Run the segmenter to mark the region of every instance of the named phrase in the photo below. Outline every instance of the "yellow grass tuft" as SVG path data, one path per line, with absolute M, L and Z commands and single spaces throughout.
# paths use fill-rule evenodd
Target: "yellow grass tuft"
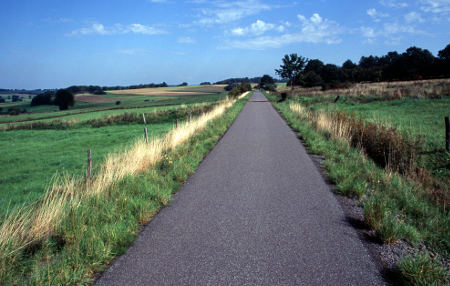
M 152 166 L 160 160 L 164 151 L 178 147 L 198 132 L 205 128 L 210 121 L 220 116 L 234 104 L 236 100 L 227 99 L 212 110 L 192 120 L 178 125 L 162 138 L 156 138 L 149 141 L 148 145 L 142 140 L 138 140 L 126 151 L 119 153 L 113 153 L 108 155 L 98 171 L 90 180 L 79 180 L 66 176 L 58 177 L 53 180 L 53 184 L 49 187 L 40 203 L 25 207 L 8 215 L 0 226 L 0 257 L 4 258 L 13 255 L 22 249 L 51 235 L 64 216 L 65 212 L 76 207 L 81 204 L 84 198 L 91 196 L 101 196 L 114 183 L 129 175 L 133 175 Z M 247 93 L 239 97 L 243 98 Z

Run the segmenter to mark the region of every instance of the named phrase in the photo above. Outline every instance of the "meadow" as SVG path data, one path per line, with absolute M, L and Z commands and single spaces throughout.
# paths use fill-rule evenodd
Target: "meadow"
M 447 285 L 449 271 L 448 267 L 450 243 L 448 236 L 449 219 L 448 212 L 450 177 L 450 155 L 445 150 L 444 116 L 448 116 L 450 108 L 450 81 L 446 80 L 433 81 L 392 83 L 359 84 L 348 89 L 320 91 L 319 89 L 308 89 L 296 88 L 293 95 L 282 101 L 278 92 L 267 94 L 292 128 L 297 132 L 311 153 L 324 156 L 323 165 L 329 178 L 335 185 L 335 190 L 339 194 L 356 198 L 363 214 L 362 228 L 369 230 L 373 240 L 378 240 L 388 244 L 395 244 L 402 241 L 414 246 L 414 250 L 400 260 L 396 260 L 396 269 L 389 269 L 392 278 L 396 283 L 411 285 Z M 278 86 L 280 92 L 288 92 L 288 87 Z M 408 92 L 396 92 L 391 87 L 404 89 Z
M 4 115 L 0 116 L 0 121 L 10 123 L 0 125 L 0 130 L 7 129 L 9 131 L 0 131 L 0 148 L 5 151 L 0 160 L 0 221 L 2 221 L 5 214 L 16 208 L 37 201 L 51 184 L 53 177 L 57 174 L 62 175 L 66 174 L 77 178 L 85 175 L 87 167 L 87 150 L 91 148 L 94 172 L 109 153 L 121 151 L 137 140 L 144 138 L 142 113 L 146 116 L 149 139 L 162 136 L 175 126 L 177 118 L 181 122 L 208 111 L 227 96 L 221 86 L 187 87 L 145 89 L 138 94 L 132 94 L 137 90 L 121 90 L 101 97 L 108 98 L 110 102 L 101 102 L 97 107 L 95 103 L 88 104 L 76 100 L 74 108 L 66 111 L 51 111 L 55 106 L 47 106 L 29 107 L 29 102 L 15 102 L 13 106 L 27 105 L 31 113 L 16 116 Z M 118 98 L 122 101 L 118 107 L 115 103 Z M 96 98 L 94 94 L 81 96 Z M 4 104 L 11 107 L 11 102 Z
M 249 97 L 247 93 L 236 99 L 226 99 L 214 105 L 202 114 L 171 127 L 169 131 L 160 136 L 151 138 L 147 145 L 141 138 L 120 151 L 108 154 L 90 179 L 74 178 L 67 176 L 58 178 L 35 204 L 29 205 L 9 214 L 0 226 L 0 280 L 8 284 L 39 285 L 84 284 L 93 282 L 95 273 L 106 269 L 108 263 L 126 250 L 136 237 L 142 225 L 148 223 L 160 208 L 168 204 L 172 195 L 195 169 L 205 156 L 231 124 Z

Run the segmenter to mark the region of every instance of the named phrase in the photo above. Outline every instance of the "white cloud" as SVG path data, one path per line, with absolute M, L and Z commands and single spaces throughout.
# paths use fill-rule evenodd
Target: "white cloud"
M 309 19 L 302 15 L 298 15 L 298 19 L 300 20 L 301 28 L 299 32 L 295 33 L 287 33 L 277 36 L 260 36 L 244 40 L 229 41 L 225 47 L 226 48 L 251 49 L 260 50 L 271 48 L 277 48 L 294 43 L 318 43 L 335 44 L 341 42 L 339 35 L 343 32 L 343 28 L 336 22 L 322 18 L 319 14 L 315 13 Z
M 162 34 L 166 31 L 153 27 L 140 24 L 132 24 L 128 25 L 116 24 L 110 27 L 105 27 L 103 24 L 95 23 L 91 25 L 91 26 L 75 30 L 70 33 L 72 35 L 88 35 L 92 34 L 103 35 L 128 34 L 131 33 L 138 34 L 151 35 Z
M 246 1 L 222 2 L 213 2 L 214 8 L 206 8 L 201 10 L 202 16 L 197 22 L 199 24 L 206 25 L 221 24 L 233 22 L 248 16 L 257 14 L 265 10 L 269 10 L 270 6 L 262 3 L 258 0 L 244 0 Z
M 192 38 L 187 36 L 183 37 L 180 37 L 177 39 L 178 43 L 187 44 L 193 44 L 197 42 Z
M 316 43 L 324 42 L 328 44 L 339 43 L 341 40 L 338 35 L 342 33 L 342 28 L 337 22 L 330 20 L 322 18 L 318 13 L 314 13 L 309 19 L 300 14 L 297 16 L 301 23 L 301 35 L 305 42 Z
M 275 24 L 267 23 L 261 20 L 257 20 L 256 22 L 251 24 L 250 26 L 242 28 L 243 27 L 234 28 L 236 29 L 231 30 L 231 34 L 238 36 L 251 35 L 261 35 L 263 34 L 267 31 L 271 30 L 275 28 Z
M 388 17 L 390 15 L 383 13 L 379 12 L 374 8 L 372 8 L 367 10 L 367 14 L 376 22 L 379 22 L 381 19 L 382 18 Z
M 423 23 L 424 21 L 424 19 L 422 18 L 420 13 L 415 12 L 411 12 L 405 15 L 404 14 L 404 18 L 407 23 Z
M 421 0 L 420 2 L 422 3 L 421 10 L 425 12 L 437 13 L 438 14 L 445 14 L 449 12 L 450 12 L 450 0 Z
M 408 4 L 405 2 L 403 2 L 395 0 L 381 0 L 380 3 L 382 5 L 391 8 L 404 8 L 408 7 Z
M 381 29 L 377 30 L 371 27 L 360 27 L 360 31 L 361 35 L 365 38 L 364 43 L 372 43 L 376 42 L 378 38 L 385 38 L 385 43 L 390 44 L 399 43 L 402 35 L 407 34 L 415 35 L 420 34 L 424 34 L 424 32 L 410 25 L 411 24 L 405 25 L 399 24 L 397 21 L 392 23 L 385 23 Z

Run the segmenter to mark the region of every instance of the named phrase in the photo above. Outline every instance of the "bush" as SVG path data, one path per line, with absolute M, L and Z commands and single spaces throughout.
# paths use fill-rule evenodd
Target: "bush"
M 223 88 L 227 91 L 231 91 L 234 87 L 240 88 L 239 84 L 237 83 L 231 83 L 229 84 Z
M 57 91 L 55 97 L 54 104 L 58 106 L 60 110 L 67 110 L 69 106 L 73 106 L 74 104 L 74 98 L 73 94 L 69 91 L 65 89 L 61 89 Z
M 46 105 L 53 105 L 53 100 L 54 92 L 50 91 L 47 91 L 34 97 L 33 98 L 31 102 L 31 106 Z
M 20 109 L 10 108 L 8 110 L 8 114 L 11 115 L 19 115 L 21 113 Z
M 107 93 L 105 91 L 101 89 L 98 89 L 94 91 L 93 94 L 98 95 L 103 95 Z
M 116 100 L 116 105 L 120 105 L 120 100 L 118 100 L 117 102 Z
M 0 97 L 0 103 L 5 103 L 5 99 L 1 96 Z
M 199 84 L 201 85 L 211 85 L 211 82 L 203 82 L 201 83 Z
M 22 98 L 21 97 L 17 95 L 13 95 L 12 98 L 12 102 L 22 101 Z
M 241 93 L 248 92 L 246 91 L 251 91 L 252 89 L 251 85 L 247 82 L 243 82 L 241 83 L 239 88 Z
M 241 91 L 239 87 L 238 86 L 234 86 L 231 90 L 232 91 L 229 91 L 228 95 L 232 97 L 236 97 L 240 95 L 241 93 Z

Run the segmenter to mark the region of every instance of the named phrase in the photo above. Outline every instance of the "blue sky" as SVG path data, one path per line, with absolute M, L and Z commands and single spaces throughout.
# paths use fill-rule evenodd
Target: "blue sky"
M 419 0 L 335 1 L 327 0 L 269 1 L 259 0 L 215 1 L 131 0 L 127 1 L 107 0 L 76 1 L 58 0 L 5 0 L 0 2 L 0 40 L 0 88 L 59 88 L 77 84 L 88 85 L 125 85 L 166 81 L 170 84 L 177 84 L 184 81 L 194 85 L 206 80 L 212 82 L 231 77 L 274 75 L 274 69 L 278 67 L 284 54 L 295 53 L 312 59 L 317 58 L 327 63 L 342 64 L 347 58 L 356 62 L 364 55 L 381 55 L 394 50 L 401 52 L 413 45 L 428 49 L 435 55 L 450 42 L 450 0 Z

